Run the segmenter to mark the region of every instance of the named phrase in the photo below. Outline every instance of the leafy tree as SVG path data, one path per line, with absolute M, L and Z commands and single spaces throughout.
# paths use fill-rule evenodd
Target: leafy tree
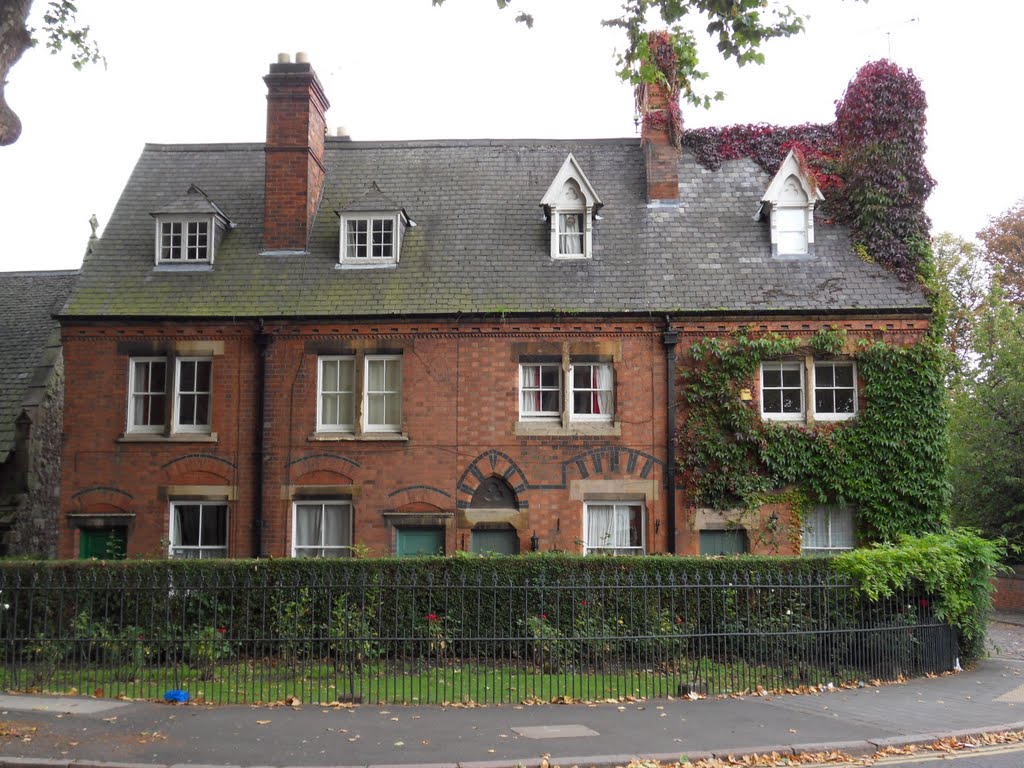
M 974 366 L 961 389 L 953 393 L 951 433 L 952 514 L 958 523 L 975 527 L 990 535 L 1003 535 L 1013 544 L 1024 544 L 1024 315 L 1006 299 L 999 276 L 993 279 L 991 289 L 977 311 L 973 331 Z
M 28 26 L 28 18 L 33 0 L 0 0 L 0 146 L 12 145 L 21 134 L 21 121 L 6 102 L 4 93 L 8 73 L 26 50 L 38 42 L 37 32 L 41 32 L 47 48 L 54 53 L 64 50 L 66 46 L 70 53 L 73 66 L 78 70 L 86 64 L 103 61 L 95 42 L 90 37 L 90 27 L 78 25 L 76 17 L 77 8 L 72 0 L 52 0 L 47 4 L 41 30 L 34 30 Z
M 946 324 L 945 343 L 951 354 L 950 384 L 955 389 L 970 372 L 974 361 L 974 329 L 979 312 L 988 293 L 990 272 L 981 257 L 981 251 L 976 244 L 948 233 L 942 233 L 935 238 L 932 243 L 938 292 L 938 312 L 943 313 Z
M 769 0 L 625 0 L 621 16 L 601 21 L 602 25 L 623 30 L 627 41 L 624 50 L 617 58 L 619 76 L 634 85 L 662 82 L 690 104 L 706 106 L 724 97 L 723 92 L 703 93 L 696 85 L 709 76 L 701 67 L 694 26 L 704 25 L 704 32 L 716 42 L 717 49 L 726 60 L 733 59 L 740 65 L 765 62 L 760 46 L 772 39 L 788 37 L 804 31 L 804 18 L 787 5 L 779 5 Z M 4 100 L 3 88 L 8 72 L 26 50 L 37 42 L 34 31 L 26 25 L 32 0 L 0 0 L 0 146 L 14 143 L 21 133 L 20 121 Z M 77 8 L 73 0 L 49 0 L 42 30 L 47 48 L 54 52 L 69 48 L 75 68 L 103 60 L 89 35 L 89 27 L 79 25 L 76 20 Z M 667 44 L 671 47 L 674 70 L 669 76 L 652 63 L 651 38 L 646 29 L 651 23 L 667 27 Z M 531 13 L 519 12 L 514 19 L 532 28 L 535 19 Z M 495 0 L 499 9 L 507 8 L 512 0 Z M 433 5 L 440 6 L 445 0 L 431 0 Z
M 977 234 L 984 247 L 984 257 L 994 269 L 998 270 L 1006 299 L 1012 302 L 1020 308 L 1024 306 L 1024 198 L 1009 209 L 998 216 L 990 219 L 989 226 Z

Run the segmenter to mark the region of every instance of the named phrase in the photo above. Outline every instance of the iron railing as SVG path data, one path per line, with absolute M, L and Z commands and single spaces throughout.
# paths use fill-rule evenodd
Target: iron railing
M 0 688 L 156 699 L 175 689 L 211 703 L 275 702 L 293 696 L 304 702 L 484 703 L 717 694 L 894 679 L 948 671 L 957 661 L 956 631 L 935 618 L 933 598 L 912 591 L 870 602 L 837 577 L 766 576 L 746 573 L 696 578 L 617 575 L 553 583 L 543 579 L 517 584 L 491 577 L 443 579 L 357 574 L 327 567 L 313 577 L 272 573 L 256 565 L 249 569 L 202 572 L 104 569 L 0 571 Z

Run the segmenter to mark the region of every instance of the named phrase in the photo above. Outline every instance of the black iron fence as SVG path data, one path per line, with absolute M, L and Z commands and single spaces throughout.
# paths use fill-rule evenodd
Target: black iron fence
M 29 569 L 0 573 L 0 687 L 6 690 L 60 692 L 159 699 L 168 691 L 186 690 L 191 698 L 219 703 L 275 702 L 293 696 L 304 702 L 512 702 L 719 694 L 910 677 L 951 670 L 957 658 L 956 631 L 935 618 L 931 596 L 908 592 L 872 603 L 835 576 L 738 573 L 679 578 L 621 573 L 551 583 L 543 578 L 521 583 L 484 576 L 439 579 L 327 569 L 299 578 L 255 565 L 245 570 Z

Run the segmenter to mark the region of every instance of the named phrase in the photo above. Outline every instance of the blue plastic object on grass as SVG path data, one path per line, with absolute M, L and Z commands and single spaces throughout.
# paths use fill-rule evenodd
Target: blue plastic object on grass
M 177 689 L 173 689 L 165 692 L 163 697 L 165 701 L 172 703 L 187 703 L 190 697 L 188 692 Z

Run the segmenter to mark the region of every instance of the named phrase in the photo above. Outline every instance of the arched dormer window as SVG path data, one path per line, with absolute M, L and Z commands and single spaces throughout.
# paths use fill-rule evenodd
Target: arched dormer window
M 764 194 L 756 219 L 770 218 L 772 255 L 778 257 L 814 256 L 814 223 L 813 212 L 816 202 L 824 199 L 823 195 L 802 170 L 794 152 L 790 151 Z
M 552 259 L 571 259 L 588 258 L 592 257 L 593 224 L 597 210 L 602 204 L 573 155 L 569 154 L 541 201 L 546 214 L 550 235 L 550 253 Z

